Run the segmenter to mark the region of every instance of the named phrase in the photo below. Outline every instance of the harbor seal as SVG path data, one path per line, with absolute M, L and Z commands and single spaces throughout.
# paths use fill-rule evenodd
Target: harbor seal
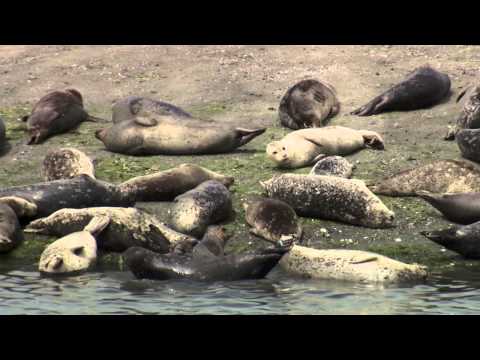
M 194 164 L 181 164 L 180 166 L 167 170 L 143 176 L 133 178 L 119 185 L 120 190 L 134 194 L 136 201 L 172 201 L 175 197 L 188 191 L 208 180 L 214 180 L 218 181 L 228 188 L 233 184 L 235 178 L 220 174 Z
M 223 227 L 214 225 L 208 227 L 201 241 L 194 245 L 193 249 L 191 251 L 193 256 L 224 256 L 225 254 L 224 249 L 229 237 Z M 188 249 L 187 251 L 183 251 L 184 253 L 188 253 Z M 177 247 L 175 250 L 179 249 Z M 180 252 L 176 251 L 178 253 Z
M 459 131 L 456 135 L 457 144 L 463 157 L 469 160 L 476 162 L 480 162 L 480 129 L 464 129 Z
M 228 189 L 221 183 L 215 180 L 209 180 L 189 191 L 176 197 L 170 211 L 170 223 L 173 229 L 182 233 L 198 237 L 202 236 L 209 225 L 215 224 L 229 217 L 233 211 L 231 195 Z
M 96 238 L 109 224 L 109 217 L 94 217 L 91 221 L 82 231 L 72 233 L 52 243 L 45 249 L 40 258 L 39 269 L 41 273 L 52 275 L 57 274 L 72 274 L 82 272 L 87 270 L 95 264 L 97 257 L 97 245 Z
M 136 208 L 106 207 L 93 207 L 80 209 L 62 209 L 57 211 L 45 218 L 38 219 L 30 223 L 25 229 L 25 233 L 35 233 L 53 236 L 65 236 L 73 232 L 82 230 L 93 218 L 101 216 L 110 218 L 110 224 L 97 238 L 98 246 L 102 251 L 122 252 L 132 246 L 143 247 L 162 254 L 172 251 L 179 245 L 183 251 L 191 250 L 198 240 L 187 235 L 178 233 L 159 220 L 154 216 Z
M 417 195 L 426 201 L 443 214 L 450 221 L 461 224 L 471 224 L 480 220 L 480 193 L 433 194 L 427 191 L 418 191 Z
M 130 96 L 119 100 L 112 106 L 112 123 L 118 123 L 127 120 L 129 120 L 138 115 L 171 115 L 180 118 L 193 118 L 190 114 L 182 109 L 174 105 L 165 102 L 138 96 Z
M 64 91 L 54 91 L 49 93 L 40 99 L 33 108 L 30 116 L 25 116 L 22 120 L 27 122 L 27 130 L 30 136 L 27 145 L 37 144 L 41 143 L 51 136 L 67 132 L 76 128 L 84 121 L 103 122 L 106 121 L 89 115 L 84 108 L 82 96 L 78 90 L 74 89 L 67 89 Z
M 361 149 L 368 147 L 375 149 L 384 149 L 384 142 L 381 136 L 376 132 L 364 130 L 356 130 L 340 126 L 327 126 L 327 127 L 311 129 L 305 129 L 294 131 L 286 135 L 283 139 L 269 143 L 266 149 L 267 157 L 275 163 L 279 168 L 299 168 L 312 165 L 324 157 L 331 155 L 349 155 Z
M 461 92 L 457 98 L 457 103 L 463 98 L 462 105 L 463 103 L 462 110 L 458 116 L 457 115 L 456 123 L 453 127 L 449 127 L 445 140 L 454 140 L 458 132 L 463 129 L 480 129 L 480 83 L 466 88 L 465 90 Z
M 287 272 L 303 277 L 330 280 L 349 281 L 363 283 L 398 283 L 424 281 L 428 275 L 426 267 L 415 264 L 406 264 L 378 254 L 364 251 L 354 250 L 339 250 L 335 249 L 323 250 L 319 250 L 298 245 L 294 245 L 292 249 L 282 257 L 278 265 Z
M 355 165 L 353 165 L 347 160 L 343 157 L 339 156 L 328 156 L 318 161 L 311 170 L 309 174 L 312 175 L 319 175 L 336 176 L 344 178 L 351 178 Z
M 42 173 L 43 173 L 45 181 L 50 181 L 64 179 L 70 179 L 82 174 L 88 175 L 95 180 L 95 170 L 93 162 L 85 153 L 73 148 L 62 148 L 60 149 L 52 150 L 48 152 L 43 161 Z
M 54 212 L 63 208 L 80 208 L 100 206 L 132 206 L 135 202 L 131 194 L 120 191 L 117 186 L 94 179 L 87 175 L 82 174 L 72 179 L 65 179 L 46 182 L 29 185 L 23 185 L 0 189 L 0 198 L 4 197 L 13 196 L 22 198 L 36 205 L 36 214 L 28 217 L 37 218 L 48 216 Z
M 373 182 L 368 185 L 369 189 L 376 194 L 392 196 L 417 196 L 417 192 L 422 190 L 434 193 L 453 193 L 480 192 L 480 183 L 478 180 L 480 176 L 480 168 L 474 164 L 466 161 L 454 160 L 438 160 L 414 168 L 402 171 L 379 181 Z
M 266 128 L 252 129 L 238 128 L 225 124 L 207 122 L 194 119 L 185 119 L 179 123 L 174 117 L 170 116 L 138 117 L 114 124 L 111 128 L 98 130 L 95 134 L 96 138 L 103 142 L 108 151 L 130 155 L 184 155 L 228 153 L 245 144 L 265 132 Z
M 307 79 L 299 82 L 287 90 L 280 103 L 279 110 L 279 118 L 281 125 L 296 130 L 304 128 L 317 127 L 321 127 L 326 125 L 327 121 L 338 113 L 340 109 L 340 104 L 336 96 L 336 91 L 330 84 L 313 79 Z
M 7 141 L 6 136 L 6 127 L 3 119 L 0 116 L 0 150 L 2 150 L 5 145 L 6 141 Z
M 428 239 L 446 248 L 459 254 L 468 259 L 480 259 L 480 244 L 479 240 L 480 234 L 480 222 L 476 222 L 468 225 L 456 225 L 446 229 L 434 231 L 425 231 L 419 232 Z
M 245 219 L 248 225 L 252 227 L 250 230 L 251 233 L 273 243 L 280 241 L 285 237 L 293 237 L 295 241 L 300 241 L 302 234 L 302 228 L 298 221 L 295 211 L 286 203 L 280 200 L 264 198 L 255 198 L 245 202 L 243 205 L 245 212 Z
M 0 253 L 5 253 L 9 252 L 18 246 L 24 239 L 23 233 L 15 211 L 8 205 L 4 203 L 0 200 Z
M 331 176 L 289 174 L 276 175 L 272 179 L 260 183 L 267 196 L 281 200 L 290 205 L 299 216 L 316 217 L 323 219 L 336 220 L 351 224 L 374 228 L 385 228 L 394 226 L 394 213 L 385 206 L 380 199 L 371 192 L 362 180 L 354 180 Z
M 446 97 L 450 92 L 451 83 L 448 75 L 440 72 L 427 65 L 417 68 L 406 76 L 404 80 L 380 95 L 376 97 L 365 105 L 353 111 L 351 114 L 359 116 L 370 116 L 389 111 L 406 111 L 427 108 L 437 104 Z

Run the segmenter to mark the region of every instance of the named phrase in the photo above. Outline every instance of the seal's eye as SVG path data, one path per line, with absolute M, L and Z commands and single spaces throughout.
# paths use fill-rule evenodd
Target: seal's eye
M 77 256 L 79 256 L 83 254 L 84 247 L 82 246 L 80 247 L 78 247 L 72 250 L 73 253 Z
M 287 149 L 284 147 L 281 149 L 285 151 Z
M 276 155 L 277 153 L 277 151 L 275 151 L 274 150 L 273 155 Z

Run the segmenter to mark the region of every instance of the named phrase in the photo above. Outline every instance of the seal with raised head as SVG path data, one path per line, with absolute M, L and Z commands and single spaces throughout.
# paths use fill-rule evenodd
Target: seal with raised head
M 365 148 L 369 147 L 375 149 L 384 149 L 384 142 L 381 136 L 376 132 L 364 130 L 356 130 L 340 126 L 327 126 L 327 127 L 311 129 L 305 129 L 294 131 L 288 134 L 282 140 L 272 142 L 267 145 L 266 152 L 269 159 L 276 163 L 279 168 L 299 168 L 315 164 L 319 160 L 327 156 L 334 155 L 348 155 Z
M 323 219 L 336 220 L 346 223 L 374 228 L 384 228 L 393 227 L 394 213 L 385 206 L 382 201 L 369 190 L 361 180 L 344 179 L 339 177 L 317 175 L 319 176 L 292 174 L 275 175 L 272 179 L 260 183 L 267 196 L 281 200 L 290 205 L 299 216 L 316 217 Z
M 44 141 L 51 136 L 67 132 L 76 128 L 84 121 L 103 122 L 106 121 L 89 115 L 84 108 L 82 96 L 78 90 L 74 89 L 67 89 L 64 91 L 54 91 L 49 93 L 40 99 L 33 108 L 30 116 L 25 116 L 22 120 L 27 122 L 27 130 L 30 135 L 27 144 L 38 144 Z
M 438 103 L 446 97 L 450 91 L 451 83 L 448 75 L 440 72 L 427 65 L 417 68 L 406 76 L 404 80 L 380 95 L 376 97 L 365 105 L 353 111 L 351 114 L 359 116 L 370 116 L 389 111 L 404 111 L 428 108 Z
M 95 135 L 97 139 L 103 142 L 108 151 L 130 155 L 184 155 L 228 153 L 245 144 L 265 132 L 266 128 L 252 129 L 239 128 L 225 124 L 208 122 L 195 119 L 185 119 L 179 123 L 175 117 L 169 116 L 142 117 L 138 116 L 133 119 L 124 121 L 114 124 L 111 128 L 98 130 Z
M 418 191 L 427 191 L 433 193 L 455 193 L 480 192 L 480 183 L 478 180 L 480 176 L 480 168 L 474 164 L 466 161 L 456 160 L 438 160 L 414 168 L 402 171 L 384 179 L 372 183 L 367 186 L 376 194 L 392 196 L 417 196 Z
M 119 187 L 124 191 L 134 194 L 136 201 L 172 201 L 175 197 L 188 191 L 208 180 L 214 180 L 218 181 L 227 187 L 230 187 L 234 181 L 233 177 L 223 175 L 193 164 L 181 164 L 180 166 L 167 170 L 133 178 L 120 184 Z
M 116 123 L 131 119 L 138 115 L 171 115 L 180 118 L 193 118 L 190 114 L 179 107 L 165 102 L 138 96 L 131 96 L 118 100 L 112 107 L 112 119 L 113 123 Z
M 18 246 L 24 239 L 23 233 L 16 213 L 13 208 L 0 200 L 0 253 L 6 253 L 12 250 Z
M 44 158 L 43 163 L 42 172 L 46 181 L 50 181 L 64 179 L 70 179 L 82 174 L 88 175 L 92 178 L 95 178 L 95 170 L 93 162 L 86 154 L 79 150 L 72 148 L 62 148 L 49 151 Z
M 215 180 L 209 180 L 189 191 L 176 197 L 170 211 L 170 222 L 172 226 L 176 231 L 198 237 L 202 236 L 209 225 L 215 224 L 229 217 L 233 211 L 231 195 L 228 189 L 221 183 Z
M 312 278 L 330 280 L 349 281 L 363 283 L 395 283 L 425 281 L 428 275 L 426 268 L 423 266 L 415 264 L 406 264 L 378 254 L 364 251 L 338 249 L 319 250 L 302 246 L 294 245 L 292 249 L 284 255 L 279 264 L 281 268 L 290 273 L 307 278 Z
M 459 131 L 456 135 L 457 144 L 463 157 L 472 161 L 476 162 L 480 162 L 480 129 L 464 129 Z
M 480 222 L 476 222 L 468 225 L 455 225 L 452 227 L 446 229 L 434 231 L 425 231 L 419 232 L 428 239 L 446 248 L 459 254 L 468 259 L 480 259 Z
M 311 170 L 309 174 L 312 175 L 319 175 L 336 176 L 346 178 L 351 178 L 355 165 L 352 165 L 348 160 L 343 157 L 339 156 L 328 156 L 318 161 Z
M 139 209 L 133 208 L 109 207 L 94 207 L 79 209 L 62 209 L 57 211 L 45 218 L 38 219 L 32 222 L 25 228 L 25 232 L 36 233 L 53 236 L 65 236 L 73 232 L 80 231 L 96 216 L 110 217 L 110 225 L 97 237 L 99 249 L 106 251 L 122 252 L 132 246 L 143 247 L 162 254 L 172 251 L 178 246 L 184 251 L 191 249 L 199 241 L 195 238 L 176 232 L 160 221 L 154 216 Z
M 463 103 L 462 110 L 456 120 L 456 124 L 452 127 L 449 126 L 449 129 L 446 136 L 445 135 L 445 140 L 454 140 L 458 132 L 463 129 L 480 129 L 480 83 L 466 88 L 465 90 L 461 92 L 457 98 L 457 103 L 463 98 L 462 105 Z
M 95 217 L 90 222 L 82 231 L 72 233 L 62 238 L 57 240 L 48 246 L 44 251 L 41 256 L 39 264 L 39 272 L 51 275 L 58 274 L 69 274 L 82 272 L 87 270 L 95 264 L 97 257 L 97 243 L 96 238 L 109 224 L 109 217 Z
M 250 230 L 251 233 L 273 243 L 280 241 L 286 237 L 291 237 L 297 242 L 301 240 L 302 232 L 302 228 L 298 221 L 295 211 L 286 203 L 280 200 L 265 198 L 250 199 L 243 203 L 245 211 L 245 219 L 248 225 L 252 227 Z
M 29 185 L 23 185 L 0 189 L 0 198 L 4 197 L 13 196 L 24 199 L 36 205 L 36 213 L 32 216 L 25 216 L 37 218 L 48 216 L 54 212 L 63 208 L 80 208 L 100 206 L 116 206 L 121 207 L 134 205 L 135 201 L 132 195 L 121 191 L 117 186 L 94 179 L 87 175 L 82 174 L 72 179 L 65 179 L 46 182 Z
M 317 127 L 321 127 L 326 125 L 327 121 L 338 113 L 340 109 L 340 104 L 336 96 L 336 91 L 330 84 L 313 79 L 307 79 L 299 82 L 287 90 L 280 103 L 279 110 L 279 119 L 281 124 L 286 127 L 296 130 L 304 128 Z
M 436 194 L 425 191 L 418 191 L 417 195 L 426 201 L 443 214 L 450 221 L 461 224 L 471 224 L 480 220 L 480 193 L 455 193 L 451 194 L 447 193 L 443 194 Z

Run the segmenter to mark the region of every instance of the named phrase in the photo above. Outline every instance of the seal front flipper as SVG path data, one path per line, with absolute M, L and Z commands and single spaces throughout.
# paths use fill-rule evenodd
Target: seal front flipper
M 26 199 L 14 196 L 8 196 L 0 198 L 0 203 L 3 203 L 11 207 L 16 214 L 18 218 L 25 217 L 32 217 L 36 215 L 38 209 L 36 204 Z
M 139 125 L 141 126 L 148 127 L 152 127 L 158 125 L 158 120 L 154 119 L 155 118 L 150 118 L 138 116 L 138 117 L 135 118 L 134 122 Z
M 96 216 L 92 218 L 92 219 L 87 225 L 84 229 L 84 231 L 90 232 L 94 237 L 99 235 L 110 223 L 111 220 L 109 216 Z
M 361 258 L 356 260 L 352 260 L 348 263 L 353 264 L 361 264 L 370 262 L 379 260 L 378 259 L 378 256 L 366 256 L 365 258 Z

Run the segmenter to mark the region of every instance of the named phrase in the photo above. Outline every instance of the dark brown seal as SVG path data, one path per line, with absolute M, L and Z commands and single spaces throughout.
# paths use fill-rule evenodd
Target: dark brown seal
M 464 129 L 480 129 L 480 84 L 478 85 L 471 86 L 461 92 L 457 98 L 457 104 L 461 99 L 463 104 L 462 109 L 456 120 L 455 126 L 451 127 L 449 126 L 450 129 L 445 137 L 445 140 L 454 140 L 458 132 Z

